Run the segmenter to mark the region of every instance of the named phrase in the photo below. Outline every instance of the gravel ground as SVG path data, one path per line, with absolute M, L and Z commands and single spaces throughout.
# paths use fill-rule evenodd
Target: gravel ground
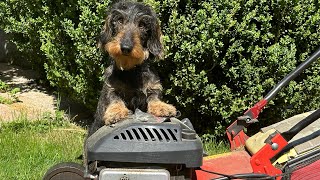
M 47 112 L 54 113 L 57 108 L 57 103 L 58 99 L 57 96 L 40 86 L 35 83 L 38 76 L 35 72 L 29 69 L 24 69 L 18 66 L 10 65 L 7 63 L 0 63 L 0 79 L 12 87 L 16 87 L 20 88 L 20 92 L 17 95 L 19 101 L 15 103 L 11 104 L 0 104 L 0 121 L 11 121 L 17 118 L 22 115 L 28 117 L 28 119 L 33 119 L 38 117 Z M 81 125 L 87 125 L 92 118 L 91 112 L 82 105 L 73 102 L 67 99 L 62 98 L 59 102 L 59 107 L 66 112 L 66 115 L 77 123 Z M 9 97 L 8 93 L 0 93 L 0 96 Z
M 57 98 L 35 83 L 35 81 L 38 77 L 34 71 L 30 70 L 25 70 L 17 66 L 9 65 L 6 63 L 0 63 L 0 79 L 6 83 L 12 88 L 19 87 L 21 92 L 17 93 L 18 102 L 11 104 L 0 104 L 0 119 L 3 121 L 11 121 L 17 118 L 22 115 L 26 115 L 29 119 L 33 119 L 38 117 L 42 114 L 48 112 L 53 113 L 56 109 L 56 104 Z M 10 97 L 8 93 L 1 93 L 0 96 L 7 98 Z

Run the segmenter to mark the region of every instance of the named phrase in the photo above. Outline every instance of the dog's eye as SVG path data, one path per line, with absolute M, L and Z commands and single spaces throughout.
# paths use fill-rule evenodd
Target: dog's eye
M 116 21 L 116 23 L 121 24 L 123 23 L 123 18 L 118 18 Z
M 143 31 L 147 31 L 149 26 L 148 27 L 148 22 L 142 21 L 140 21 L 138 25 L 141 30 Z
M 145 29 L 146 24 L 144 22 L 140 22 L 139 25 L 140 30 L 141 29 Z
M 122 24 L 124 20 L 123 17 L 115 17 L 112 22 L 114 25 L 118 25 Z

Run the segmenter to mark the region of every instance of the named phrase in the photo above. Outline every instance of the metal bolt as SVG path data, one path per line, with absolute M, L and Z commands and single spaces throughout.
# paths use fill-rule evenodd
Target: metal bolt
M 255 163 L 258 167 L 259 166 L 261 165 L 261 162 L 257 159 L 256 158 Z
M 271 147 L 273 151 L 274 150 L 277 150 L 279 146 L 277 143 L 272 143 Z

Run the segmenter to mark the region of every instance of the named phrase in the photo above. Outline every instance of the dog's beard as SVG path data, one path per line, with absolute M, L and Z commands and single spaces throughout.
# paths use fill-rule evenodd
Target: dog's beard
M 110 42 L 105 45 L 105 49 L 114 60 L 115 60 L 117 68 L 121 70 L 128 70 L 133 68 L 143 63 L 143 61 L 149 57 L 149 51 L 143 48 L 140 42 L 140 39 L 136 37 L 133 38 L 134 46 L 132 50 L 129 54 L 123 54 L 121 50 L 119 38 L 115 38 L 114 40 Z

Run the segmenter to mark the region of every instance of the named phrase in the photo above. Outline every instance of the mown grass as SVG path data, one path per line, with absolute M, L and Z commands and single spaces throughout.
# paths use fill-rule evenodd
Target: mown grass
M 69 161 L 81 163 L 81 160 L 77 159 L 82 153 L 83 144 L 85 132 L 84 130 L 66 121 L 57 121 L 45 119 L 44 120 L 30 121 L 24 119 L 13 122 L 0 124 L 0 179 L 4 178 L 5 179 L 33 180 L 41 179 L 47 170 L 56 163 Z

